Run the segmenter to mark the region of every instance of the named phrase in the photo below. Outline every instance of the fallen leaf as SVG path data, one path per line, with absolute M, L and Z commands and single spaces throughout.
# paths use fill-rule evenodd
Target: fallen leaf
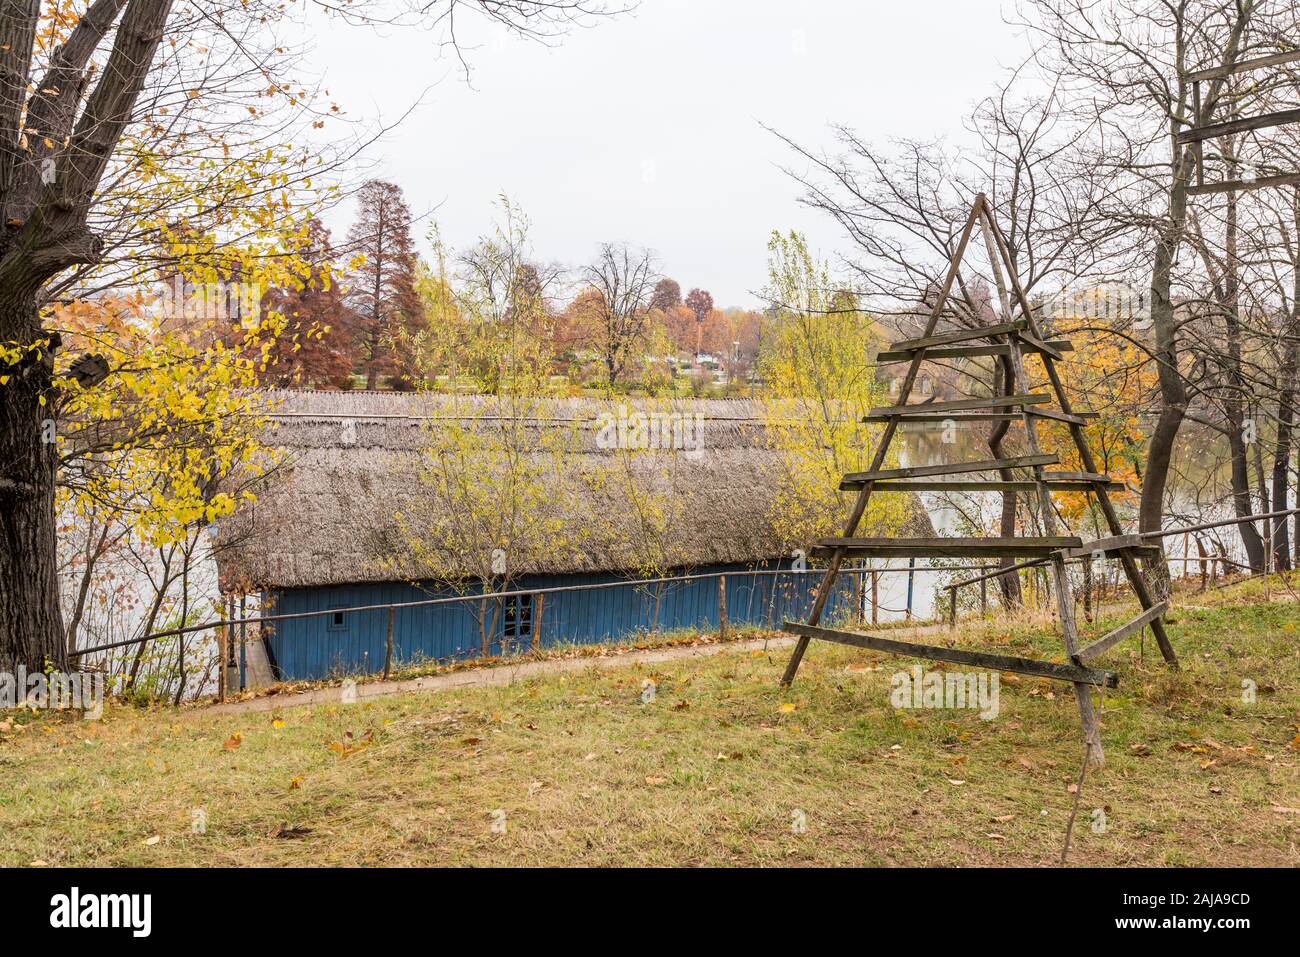
M 653 776 L 646 776 L 645 781 L 646 785 L 657 786 L 667 783 L 667 779 L 663 777 Z
M 947 779 L 949 784 L 955 786 L 961 786 L 967 783 L 965 780 L 955 779 Z
M 796 711 L 796 704 L 787 702 L 780 705 L 779 710 L 780 713 L 792 713 Z
M 161 841 L 161 837 L 158 835 L 154 835 L 142 841 L 145 846 L 152 846 L 157 845 Z
M 242 743 L 242 736 L 239 731 L 235 731 L 223 744 L 223 748 L 227 750 L 234 750 L 239 748 Z
M 301 788 L 301 777 L 295 776 L 290 779 L 288 790 L 296 790 Z

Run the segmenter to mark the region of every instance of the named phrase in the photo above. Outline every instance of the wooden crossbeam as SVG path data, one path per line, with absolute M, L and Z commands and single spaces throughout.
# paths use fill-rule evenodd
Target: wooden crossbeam
M 858 633 L 829 629 L 787 621 L 783 625 L 784 630 L 804 637 L 813 638 L 904 656 L 943 661 L 1000 671 L 1026 674 L 1058 680 L 1113 688 L 1118 686 L 1118 675 L 1113 672 L 1087 668 L 1080 665 L 1049 662 L 1015 656 L 940 647 L 902 641 Z
M 1124 550 L 1136 550 L 1144 552 L 1153 551 L 1159 552 L 1159 547 L 1148 543 L 1141 535 L 1135 534 L 1116 535 L 1083 543 L 1080 547 L 1068 549 L 1065 554 L 1065 558 L 1075 558 L 1098 554 L 1112 555 Z
M 870 482 L 886 479 L 896 479 L 987 471 L 999 471 L 1003 469 L 1029 467 L 1056 463 L 1060 460 L 1053 453 L 957 463 L 943 463 L 934 465 L 887 469 L 845 474 L 840 485 L 841 490 L 855 490 Z
M 1098 656 L 1127 637 L 1137 632 L 1164 614 L 1168 607 L 1168 601 L 1162 601 L 1147 609 L 1139 616 L 1107 634 L 1092 644 L 1079 651 L 1075 657 L 1078 663 L 1082 663 Z
M 1028 393 L 1005 396 L 946 401 L 876 408 L 869 411 L 862 421 L 880 420 L 913 413 L 925 413 L 1013 407 L 1048 403 L 1052 400 L 1049 395 Z
M 1187 188 L 1188 195 L 1202 195 L 1226 192 L 1239 192 L 1262 188 L 1280 187 L 1300 184 L 1300 171 L 1256 178 L 1252 180 L 1232 180 L 1215 183 L 1202 183 L 1191 185 Z
M 1033 480 L 987 480 L 906 480 L 886 480 L 875 483 L 874 490 L 878 492 L 1003 492 L 1007 491 L 1028 492 L 1036 490 L 1037 482 Z M 1057 491 L 1091 491 L 1097 487 L 1095 483 L 1047 480 L 1048 487 Z M 1124 487 L 1118 482 L 1107 487 L 1113 490 L 1120 490 Z
M 1090 472 L 1045 472 L 1045 477 L 1050 481 L 1069 481 L 1109 486 L 1119 484 L 1108 475 Z
M 1181 145 L 1200 142 L 1247 131 L 1300 122 L 1300 109 L 1291 109 L 1249 117 L 1244 117 L 1187 129 L 1177 133 L 1176 140 Z
M 920 338 L 900 341 L 890 345 L 889 351 L 916 351 L 922 349 L 979 339 L 985 339 L 1020 331 L 1026 328 L 1026 322 L 1022 320 L 1012 322 L 970 329 L 965 329 L 931 335 Z
M 1064 422 L 1069 424 L 1086 425 L 1089 419 L 1097 418 L 1100 414 L 1093 412 L 1082 413 L 1078 412 L 1067 413 L 1054 409 L 1031 407 L 1027 407 L 1023 410 L 1023 414 Z
M 1058 360 L 1064 360 L 1061 352 L 1048 343 L 1038 339 L 1027 331 L 1019 334 L 1020 339 L 1026 348 L 1022 348 L 1021 352 L 1032 352 L 1049 355 Z
M 811 550 L 813 557 L 822 557 L 840 550 L 855 557 L 911 558 L 1030 557 L 1047 555 L 1079 545 L 1082 540 L 1074 536 L 1048 536 L 1044 537 L 980 538 L 907 538 L 828 537 L 816 540 Z
M 923 357 L 927 360 L 1000 356 L 1009 355 L 1010 346 L 1004 343 L 988 345 L 973 345 L 927 348 Z M 891 346 L 890 350 L 877 354 L 877 362 L 886 363 L 909 361 L 919 349 L 911 348 L 898 350 Z M 1046 346 L 1055 355 L 1067 351 L 1073 351 L 1073 344 L 1067 340 L 1052 340 L 1042 344 L 1033 339 L 1037 346 L 1026 341 L 1026 351 L 1040 352 L 1039 346 Z
M 1240 61 L 1228 67 L 1213 67 L 1187 74 L 1187 81 L 1196 82 L 1216 79 L 1264 67 L 1284 64 L 1300 60 L 1300 51 L 1289 51 Z
M 978 412 L 944 413 L 918 412 L 902 414 L 896 417 L 900 422 L 909 423 L 983 422 L 998 421 L 1018 421 L 1023 416 L 1018 412 Z

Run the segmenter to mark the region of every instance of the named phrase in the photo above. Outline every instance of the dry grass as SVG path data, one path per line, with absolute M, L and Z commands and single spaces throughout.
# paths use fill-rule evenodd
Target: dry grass
M 667 665 L 553 676 L 508 686 L 244 715 L 112 709 L 100 723 L 30 716 L 24 729 L 0 734 L 7 786 L 0 795 L 0 864 L 88 865 L 468 864 L 491 865 L 937 865 L 1054 864 L 1059 855 L 1081 756 L 1076 710 L 1069 688 L 1026 677 L 1003 680 L 999 717 L 983 722 L 974 711 L 897 711 L 888 702 L 890 675 L 913 662 L 815 643 L 792 690 L 776 688 L 785 655 L 726 653 Z M 1185 670 L 1167 673 L 1150 641 L 1142 661 L 1132 641 L 1111 652 L 1105 665 L 1121 671 L 1121 689 L 1106 694 L 1102 721 L 1108 764 L 1087 774 L 1070 862 L 1115 865 L 1300 865 L 1300 821 L 1300 802 L 1300 756 L 1293 741 L 1300 727 L 1300 605 L 1249 593 L 1233 604 L 1177 613 L 1171 631 Z M 961 644 L 1027 654 L 1055 654 L 1058 642 L 1038 629 L 963 626 Z M 1242 703 L 1243 679 L 1259 688 L 1255 705 Z M 195 808 L 206 812 L 206 834 L 191 832 Z M 1107 815 L 1103 833 L 1089 826 L 1098 807 Z M 657 683 L 653 702 L 641 701 L 646 678 Z M 792 816 L 806 815 L 806 833 L 792 833 Z M 497 809 L 504 813 L 505 833 L 492 830 Z

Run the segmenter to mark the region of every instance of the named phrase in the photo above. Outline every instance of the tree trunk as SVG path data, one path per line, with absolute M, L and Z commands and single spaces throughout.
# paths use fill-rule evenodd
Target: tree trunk
M 1289 481 L 1296 368 L 1300 355 L 1300 350 L 1292 341 L 1286 347 L 1282 366 L 1279 372 L 1281 387 L 1278 400 L 1277 431 L 1271 472 L 1272 494 L 1272 510 L 1283 511 L 1289 509 L 1288 481 Z M 1276 567 L 1280 570 L 1290 570 L 1291 560 L 1287 516 L 1279 516 L 1273 523 L 1272 543 Z
M 60 611 L 56 551 L 54 501 L 57 445 L 51 441 L 53 426 L 45 424 L 55 415 L 51 407 L 41 405 L 41 397 L 50 398 L 51 369 L 47 362 L 30 352 L 17 366 L 0 367 L 0 376 L 8 376 L 8 382 L 0 387 L 0 670 L 15 673 L 20 666 L 33 673 L 49 663 L 59 670 L 67 670 L 66 635 Z M 17 331 L 16 341 L 24 345 L 49 336 L 40 329 L 35 302 L 24 302 L 15 315 L 0 316 L 0 329 Z
M 1173 266 L 1184 235 L 1187 203 L 1186 189 L 1191 171 L 1190 154 L 1185 151 L 1175 159 L 1174 177 L 1170 192 L 1168 220 L 1155 246 L 1150 289 L 1150 310 L 1155 343 L 1154 353 L 1159 385 L 1160 409 L 1148 449 L 1139 509 L 1139 532 L 1162 530 L 1165 493 L 1176 439 L 1186 412 L 1188 398 L 1179 363 L 1175 316 L 1171 296 Z M 1163 555 L 1145 562 L 1147 579 L 1158 601 L 1170 594 L 1169 570 Z

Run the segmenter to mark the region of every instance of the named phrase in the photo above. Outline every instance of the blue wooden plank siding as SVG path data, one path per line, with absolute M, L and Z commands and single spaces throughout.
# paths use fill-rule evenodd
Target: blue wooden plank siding
M 617 587 L 545 595 L 537 642 L 541 646 L 596 643 L 623 639 L 655 630 L 663 631 L 679 629 L 715 630 L 719 624 L 717 579 L 708 578 L 641 586 L 617 574 L 525 575 L 511 584 L 512 591 L 606 582 L 624 582 Z M 479 618 L 486 604 L 489 623 L 495 618 L 487 653 L 498 656 L 529 648 L 533 642 L 534 599 L 471 601 L 396 610 L 394 622 L 394 664 L 474 658 L 483 655 Z M 277 622 L 266 642 L 279 680 L 305 680 L 381 671 L 385 657 L 387 610 L 348 612 Z M 783 619 L 805 619 L 821 576 L 817 574 L 737 575 L 727 578 L 726 610 L 730 624 L 778 626 Z M 282 590 L 264 595 L 268 614 L 287 614 L 420 600 L 457 594 L 446 585 L 393 582 Z M 853 601 L 852 575 L 839 577 L 824 617 L 831 621 L 850 613 Z M 682 574 L 706 574 L 778 567 L 777 562 L 756 565 L 719 565 L 694 568 Z M 788 560 L 778 566 L 788 570 Z

